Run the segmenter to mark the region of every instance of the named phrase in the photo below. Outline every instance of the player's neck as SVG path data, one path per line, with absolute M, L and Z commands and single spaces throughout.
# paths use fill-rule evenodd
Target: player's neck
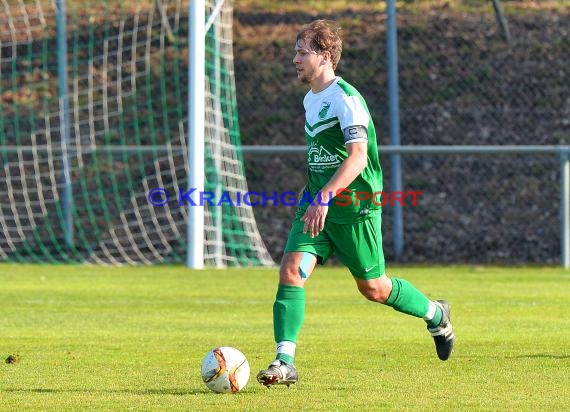
M 322 91 L 332 84 L 336 80 L 336 76 L 333 70 L 325 71 L 320 75 L 316 78 L 310 83 L 312 93 L 318 93 Z

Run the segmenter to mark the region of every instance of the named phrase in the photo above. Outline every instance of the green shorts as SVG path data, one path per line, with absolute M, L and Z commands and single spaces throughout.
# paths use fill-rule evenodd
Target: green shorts
M 311 238 L 309 233 L 303 233 L 304 223 L 298 217 L 293 221 L 285 249 L 285 253 L 294 252 L 307 252 L 317 256 L 318 263 L 324 264 L 332 254 L 336 255 L 341 262 L 349 269 L 353 276 L 363 279 L 372 279 L 377 278 L 385 274 L 385 264 L 382 246 L 381 225 L 381 213 L 374 213 L 369 218 L 350 224 L 325 223 L 324 229 L 316 238 Z

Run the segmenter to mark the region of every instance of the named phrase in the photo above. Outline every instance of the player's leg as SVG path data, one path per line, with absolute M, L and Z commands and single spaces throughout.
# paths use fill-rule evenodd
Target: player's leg
M 450 319 L 450 306 L 445 300 L 431 301 L 419 290 L 409 282 L 400 278 L 392 278 L 385 275 L 375 279 L 365 279 L 354 277 L 360 292 L 369 300 L 384 304 L 400 312 L 423 319 L 427 324 L 428 331 L 434 340 L 437 354 L 440 360 L 447 360 L 452 353 L 455 338 Z
M 317 262 L 316 256 L 307 252 L 289 252 L 284 255 L 280 268 L 278 289 L 273 307 L 273 314 L 274 336 L 277 347 L 275 360 L 265 369 L 260 371 L 257 375 L 257 381 L 266 386 L 281 384 L 289 385 L 298 381 L 298 374 L 294 366 L 297 338 L 304 320 L 305 306 L 305 294 L 304 285 L 307 278 L 312 272 Z M 301 273 L 306 274 L 301 277 Z
M 305 306 L 305 283 L 317 264 L 317 255 L 322 264 L 331 255 L 331 249 L 328 240 L 324 234 L 313 238 L 303 232 L 303 222 L 296 219 L 292 226 L 279 272 L 279 282 L 273 309 L 274 336 L 277 347 L 276 359 L 267 368 L 258 373 L 257 380 L 264 385 L 284 384 L 289 385 L 297 381 L 298 375 L 294 366 L 297 338 L 304 320 Z
M 314 254 L 307 252 L 290 252 L 285 254 L 282 260 L 279 276 L 279 282 L 273 309 L 274 337 L 277 344 L 277 352 L 276 359 L 280 360 L 289 364 L 293 364 L 294 360 L 297 338 L 304 320 L 305 306 L 305 293 L 304 286 L 308 276 L 312 273 L 317 262 L 317 258 Z
M 405 279 L 388 277 L 385 273 L 385 266 L 382 246 L 381 227 L 381 217 L 379 214 L 355 225 L 342 225 L 332 230 L 350 230 L 350 233 L 338 233 L 330 238 L 342 240 L 334 243 L 334 249 L 342 263 L 346 265 L 353 275 L 359 290 L 363 296 L 372 301 L 384 304 L 391 307 L 400 312 L 423 319 L 427 324 L 427 328 L 434 339 L 438 356 L 441 360 L 445 360 L 450 356 L 455 338 L 451 324 L 449 305 L 444 301 L 432 301 L 413 285 Z M 349 243 L 341 239 L 352 239 Z

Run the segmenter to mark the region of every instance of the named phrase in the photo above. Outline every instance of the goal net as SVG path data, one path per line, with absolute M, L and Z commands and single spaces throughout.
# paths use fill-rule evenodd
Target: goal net
M 187 209 L 181 194 L 188 189 L 187 117 L 188 111 L 188 0 L 104 1 L 68 1 L 29 0 L 5 1 L 0 6 L 0 160 L 0 261 L 33 262 L 81 262 L 103 264 L 147 264 L 184 262 L 188 245 L 186 239 Z M 230 1 L 206 0 L 206 20 L 212 23 L 206 35 L 206 63 L 205 192 L 233 197 L 247 189 L 241 153 L 233 68 L 232 35 L 232 10 Z M 251 207 L 244 205 L 237 207 L 227 203 L 212 206 L 205 203 L 204 259 L 207 266 L 268 265 L 273 263 L 259 234 Z M 62 33 L 62 8 L 66 11 L 64 37 Z

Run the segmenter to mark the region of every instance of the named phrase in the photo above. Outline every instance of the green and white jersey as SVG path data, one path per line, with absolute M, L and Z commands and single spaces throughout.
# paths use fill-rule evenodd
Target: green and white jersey
M 379 161 L 376 133 L 374 125 L 365 101 L 356 89 L 338 76 L 335 81 L 323 91 L 314 94 L 311 90 L 306 94 L 303 102 L 306 114 L 305 121 L 305 133 L 308 149 L 308 183 L 306 188 L 314 202 L 318 201 L 318 194 L 348 156 L 346 145 L 367 140 L 368 148 L 368 161 L 364 171 L 347 187 L 352 191 L 335 197 L 330 204 L 326 221 L 337 223 L 350 223 L 364 219 L 371 213 L 380 209 L 380 197 L 379 193 L 382 189 L 382 173 Z M 368 138 L 362 137 L 345 142 L 344 129 L 353 126 L 362 126 L 366 128 Z M 306 203 L 300 205 L 300 212 L 308 207 Z M 375 192 L 375 202 L 370 201 Z M 367 193 L 370 197 L 364 200 Z

